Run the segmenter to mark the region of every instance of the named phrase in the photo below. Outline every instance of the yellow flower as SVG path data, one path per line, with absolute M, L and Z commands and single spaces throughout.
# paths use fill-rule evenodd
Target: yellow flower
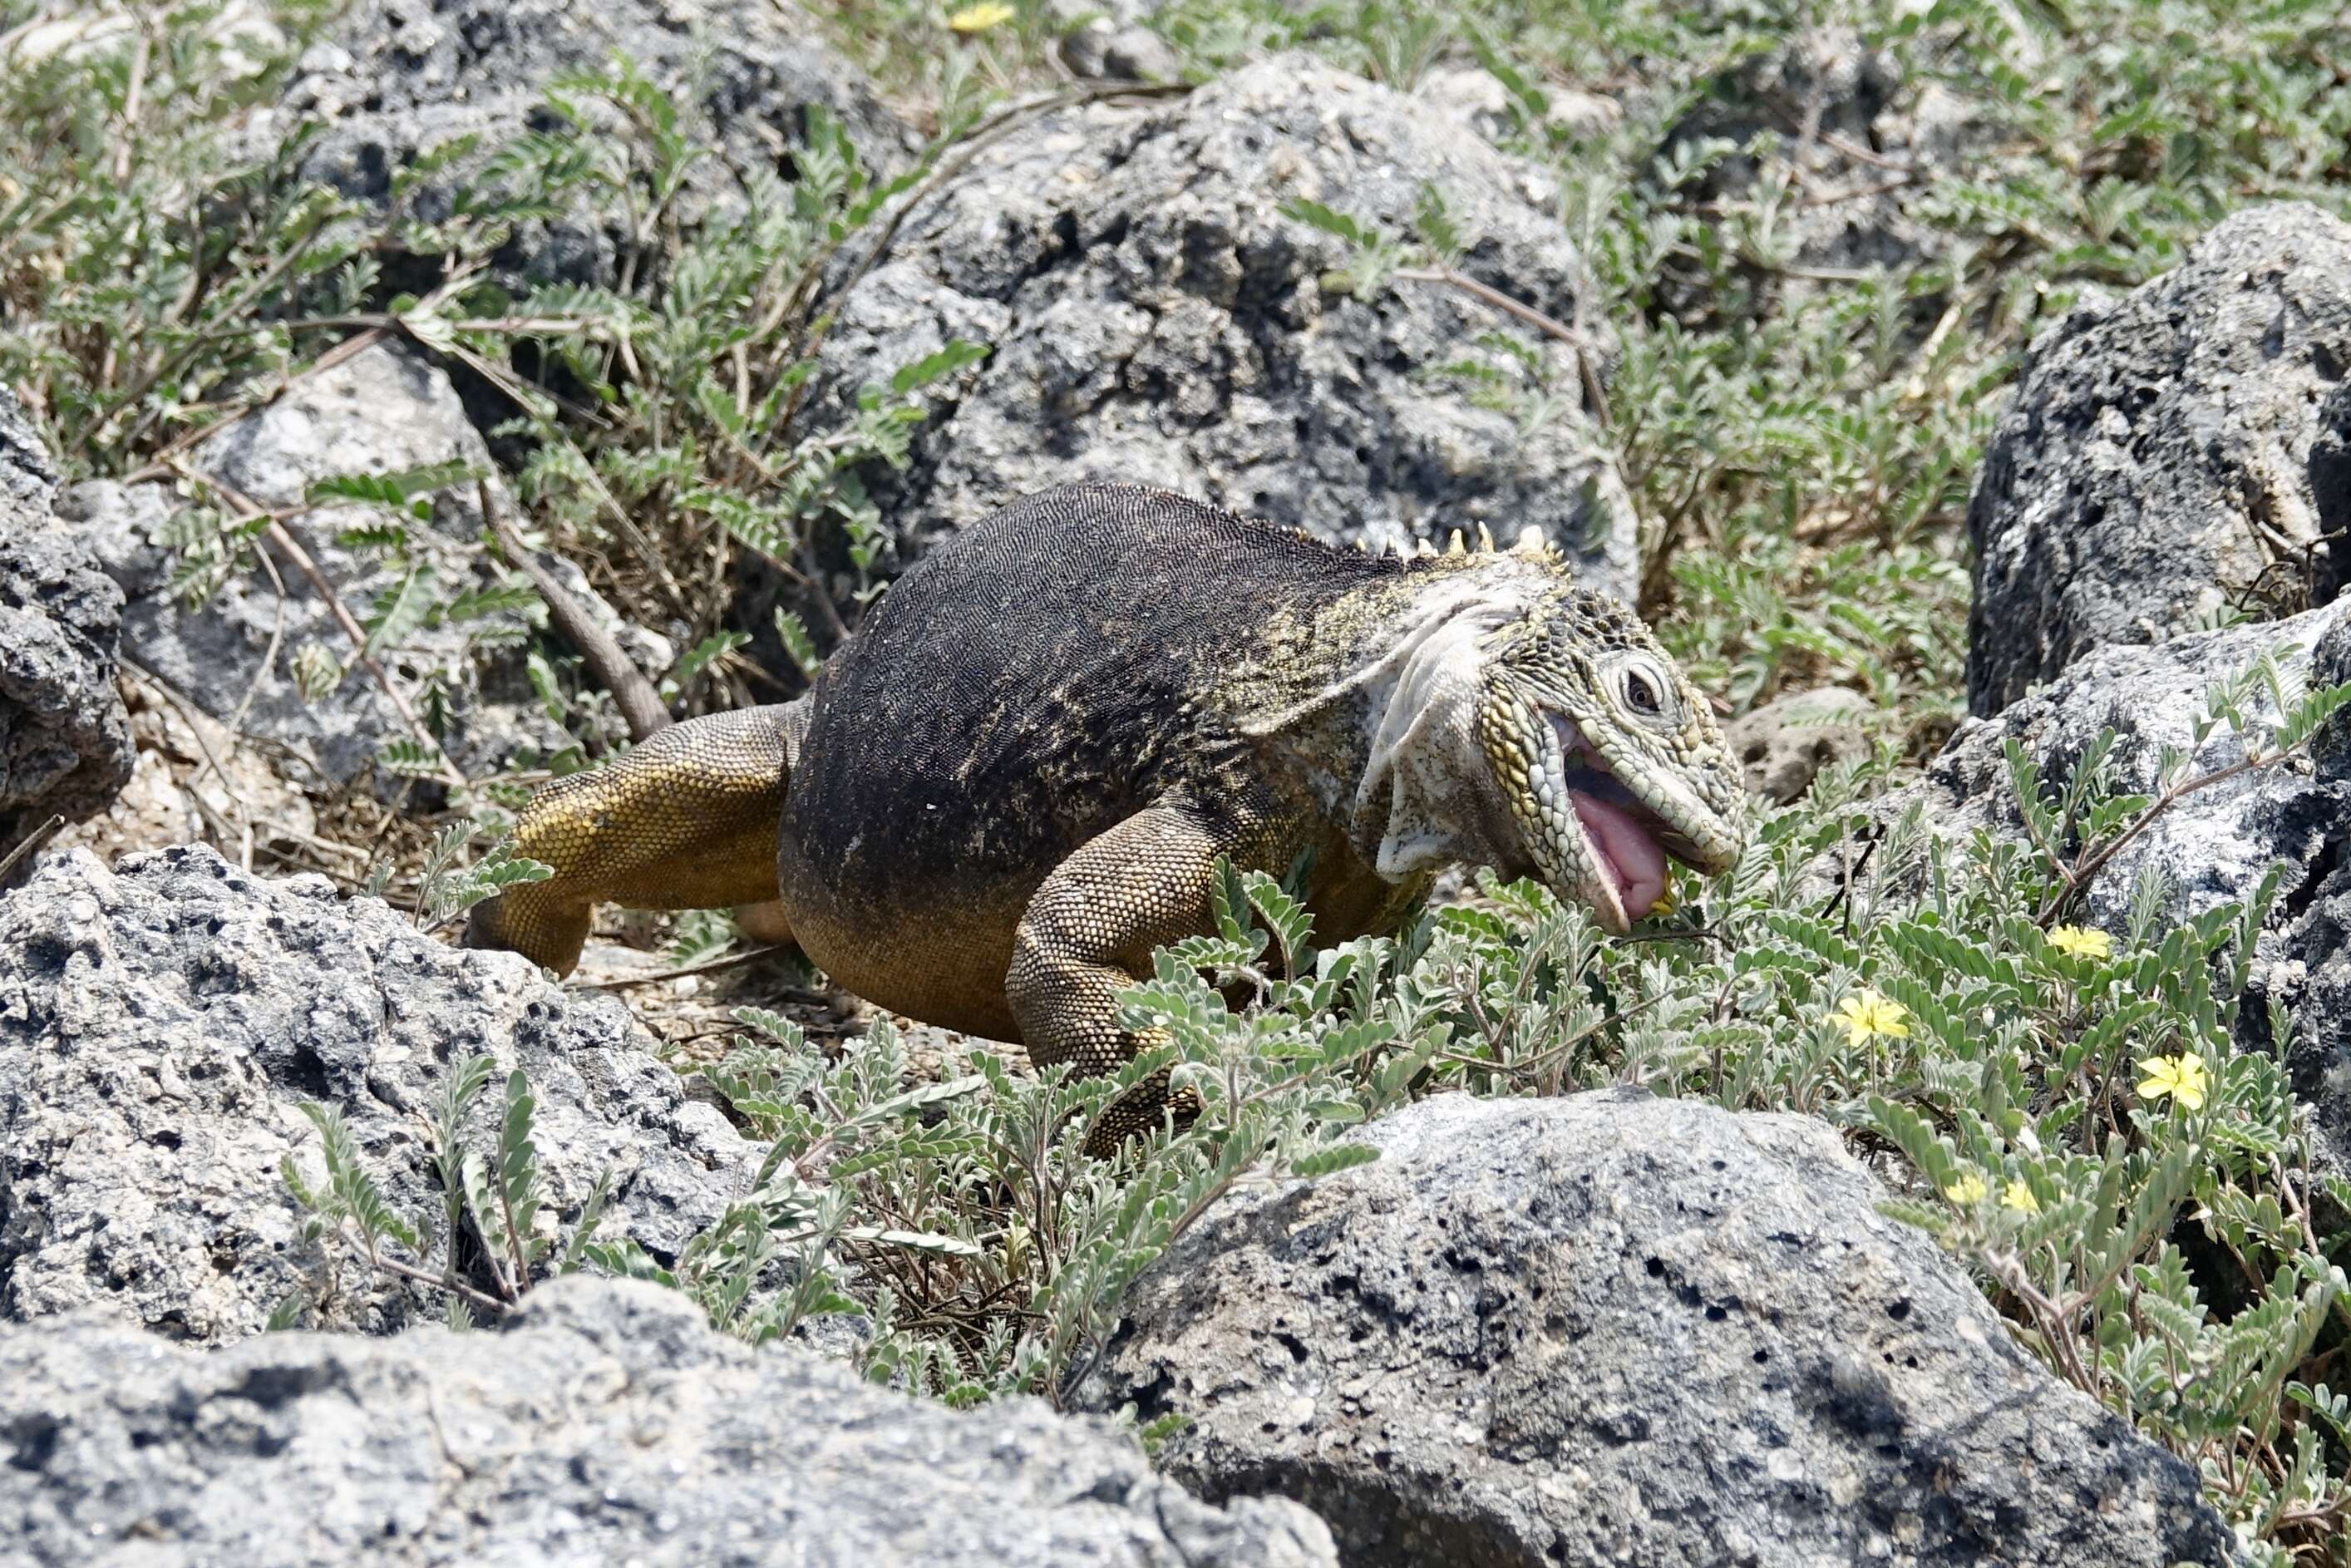
M 1844 998 L 1830 1021 L 1845 1030 L 1850 1043 L 1858 1044 L 1875 1037 L 1907 1038 L 1907 1009 L 1872 988 L 1864 988 Z
M 1985 1180 L 1979 1175 L 1971 1173 L 1953 1180 L 1943 1188 L 1943 1195 L 1957 1206 L 1967 1207 L 1980 1202 L 1987 1196 L 1988 1188 Z
M 982 0 L 982 3 L 967 5 L 953 13 L 948 19 L 948 26 L 956 34 L 970 35 L 990 30 L 1013 18 L 1016 14 L 1013 6 L 996 0 Z
M 2001 1198 L 2003 1207 L 2023 1214 L 2037 1214 L 2041 1208 L 2040 1202 L 2030 1187 L 2022 1180 L 2012 1180 L 2004 1185 Z
M 2104 959 L 2112 956 L 2113 945 L 2111 936 L 2104 930 L 2060 925 L 2048 933 L 2049 942 L 2061 952 L 2076 958 Z
M 2139 1065 L 2146 1076 L 2137 1086 L 2137 1092 L 2143 1099 L 2155 1100 L 2168 1095 L 2188 1110 L 2199 1110 L 2204 1105 L 2209 1089 L 2208 1071 L 2200 1057 L 2184 1052 L 2172 1058 L 2160 1056 L 2142 1061 Z

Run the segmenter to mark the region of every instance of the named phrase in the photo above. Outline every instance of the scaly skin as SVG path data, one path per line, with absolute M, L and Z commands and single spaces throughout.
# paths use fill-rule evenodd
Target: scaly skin
M 798 703 L 677 724 L 603 768 L 546 786 L 522 812 L 514 847 L 557 873 L 478 907 L 467 937 L 569 971 L 599 901 L 668 909 L 771 901 L 809 958 L 849 990 L 916 1019 L 1024 1045 L 1037 1063 L 1104 1073 L 1154 1042 L 1119 1028 L 1115 1000 L 1158 946 L 1208 929 L 1216 860 L 1279 873 L 1311 849 L 1310 905 L 1322 941 L 1392 929 L 1441 864 L 1462 862 L 1537 877 L 1621 932 L 1647 907 L 1663 860 L 1626 845 L 1633 822 L 1684 862 L 1717 873 L 1736 860 L 1744 832 L 1740 775 L 1702 700 L 1624 605 L 1576 586 L 1553 554 L 1486 551 L 1396 560 L 1340 550 L 1163 492 L 1095 485 L 1051 491 L 1009 506 L 909 570 Z M 1095 1134 L 1102 1149 L 1166 1113 L 1164 1083 L 1147 1083 L 1113 1107 Z

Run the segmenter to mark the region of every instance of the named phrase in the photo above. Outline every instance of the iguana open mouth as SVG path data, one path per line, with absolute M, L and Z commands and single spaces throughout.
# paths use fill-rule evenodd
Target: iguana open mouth
M 1667 854 L 1652 824 L 1656 821 L 1612 777 L 1590 768 L 1571 768 L 1566 777 L 1575 818 L 1601 870 L 1611 878 L 1615 897 L 1628 920 L 1646 915 L 1663 894 L 1667 878 Z
M 1667 856 L 1693 865 L 1703 863 L 1699 851 L 1670 821 L 1642 800 L 1611 771 L 1608 763 L 1573 721 L 1554 712 L 1548 716 L 1561 756 L 1561 777 L 1585 852 L 1574 858 L 1584 873 L 1578 894 L 1612 930 L 1621 933 L 1651 911 L 1666 891 Z

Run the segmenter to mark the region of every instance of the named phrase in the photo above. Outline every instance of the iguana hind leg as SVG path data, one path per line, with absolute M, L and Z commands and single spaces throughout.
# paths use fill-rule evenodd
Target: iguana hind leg
M 476 906 L 468 923 L 467 946 L 513 949 L 563 975 L 576 965 L 598 902 L 655 909 L 705 908 L 764 903 L 777 899 L 777 838 L 784 795 L 806 714 L 799 706 L 780 704 L 674 724 L 602 768 L 553 781 L 535 792 L 517 821 L 513 852 L 555 868 L 547 881 L 523 885 Z
M 1120 1028 L 1117 994 L 1149 974 L 1154 948 L 1213 929 L 1211 889 L 1219 855 L 1250 866 L 1262 857 L 1262 835 L 1254 821 L 1221 826 L 1181 803 L 1162 802 L 1127 820 L 1072 852 L 1040 883 L 1015 933 L 1013 956 L 1006 979 L 1007 998 L 1031 1060 L 1040 1067 L 1068 1062 L 1081 1076 L 1111 1072 L 1165 1040 Z M 1188 1094 L 1171 1100 L 1165 1071 L 1142 1082 L 1107 1107 L 1087 1144 L 1087 1153 L 1106 1156 L 1128 1137 L 1157 1125 L 1165 1113 L 1197 1113 L 1197 1100 Z

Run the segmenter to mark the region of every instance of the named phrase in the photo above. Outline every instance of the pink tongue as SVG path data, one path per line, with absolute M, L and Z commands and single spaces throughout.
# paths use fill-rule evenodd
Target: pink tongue
M 1569 796 L 1580 822 L 1598 848 L 1604 862 L 1614 881 L 1628 917 L 1636 919 L 1646 915 L 1662 895 L 1665 888 L 1667 857 L 1661 845 L 1639 821 L 1621 807 L 1573 789 Z

